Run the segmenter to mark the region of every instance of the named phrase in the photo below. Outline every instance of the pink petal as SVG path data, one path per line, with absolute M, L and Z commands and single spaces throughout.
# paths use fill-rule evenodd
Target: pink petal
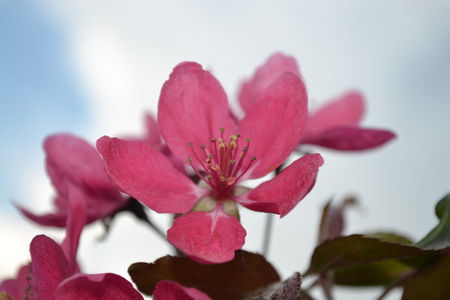
M 82 193 L 81 193 L 77 187 L 68 183 L 69 208 L 66 227 L 66 236 L 61 246 L 66 256 L 68 263 L 68 269 L 69 273 L 74 273 L 77 268 L 76 258 L 79 241 L 82 230 L 86 222 L 86 209 Z
M 59 209 L 57 208 L 55 213 L 44 214 L 42 215 L 37 215 L 28 210 L 22 206 L 16 203 L 14 203 L 14 205 L 23 214 L 29 219 L 36 223 L 45 226 L 66 227 L 67 217 L 67 208 L 63 209 Z
M 66 183 L 70 182 L 78 187 L 83 194 L 87 209 L 87 224 L 111 214 L 125 205 L 126 201 L 121 195 L 118 189 L 107 176 L 104 170 L 103 163 L 95 148 L 83 140 L 68 134 L 58 134 L 48 137 L 43 144 L 47 154 L 46 164 L 48 173 L 51 178 L 53 183 L 58 191 L 58 195 L 55 199 L 55 209 L 52 213 L 41 215 L 36 215 L 24 208 L 16 205 L 24 215 L 41 225 L 49 226 L 64 227 L 66 223 L 67 213 L 67 202 L 68 192 Z
M 47 138 L 44 143 L 44 147 L 47 154 L 46 163 L 47 170 L 55 186 L 62 195 L 67 195 L 65 182 L 67 179 L 73 183 L 97 190 L 101 189 L 106 190 L 108 189 L 114 191 L 119 195 L 119 193 L 113 184 L 105 174 L 102 160 L 93 146 L 81 139 L 68 134 L 56 134 Z
M 242 138 L 252 138 L 247 155 L 256 157 L 253 168 L 246 178 L 257 178 L 262 177 L 275 169 L 285 161 L 295 148 L 300 140 L 307 117 L 307 98 L 306 89 L 303 83 L 298 76 L 290 72 L 285 72 L 272 83 L 264 92 L 253 105 L 239 125 L 239 132 Z
M 66 278 L 72 274 L 69 271 L 69 265 L 62 249 L 56 242 L 44 235 L 39 235 L 34 237 L 30 245 L 30 251 L 32 263 L 32 272 L 35 285 L 41 299 L 54 299 L 54 293 L 58 285 Z
M 164 145 L 162 145 L 160 133 L 158 125 L 154 117 L 151 115 L 147 113 L 145 116 L 146 138 L 145 136 L 144 142 L 146 143 L 153 148 L 158 150 Z
M 28 284 L 29 284 L 27 279 L 28 275 L 28 270 L 30 266 L 28 265 L 26 266 L 21 267 L 18 273 L 17 278 L 13 279 L 4 280 L 0 285 L 0 294 L 1 296 L 2 292 L 6 292 L 12 299 L 24 299 L 26 288 L 27 290 Z M 4 299 L 8 299 L 10 298 L 6 298 Z
M 294 57 L 285 55 L 282 53 L 275 53 L 261 66 L 256 71 L 252 79 L 243 82 L 239 95 L 239 101 L 243 110 L 247 112 L 258 97 L 276 78 L 286 71 L 292 72 L 301 78 L 298 65 Z
M 204 144 L 209 147 L 213 137 L 220 138 L 220 127 L 225 128 L 225 134 L 230 135 L 235 133 L 235 122 L 231 117 L 226 95 L 220 83 L 208 72 L 203 70 L 199 64 L 189 62 L 185 62 L 175 67 L 169 79 L 163 86 L 160 97 L 158 111 L 158 122 L 162 136 L 166 143 L 174 154 L 181 160 L 185 162 L 187 157 L 193 157 L 191 151 L 187 145 L 188 142 L 192 142 L 195 150 L 198 151 L 200 146 Z
M 145 298 L 135 289 L 132 284 L 122 277 L 118 275 L 110 273 L 102 274 L 88 275 L 79 273 L 63 281 L 58 287 L 55 294 L 57 300 L 77 300 L 81 299 L 86 300 L 98 300 L 102 299 L 121 300 L 141 300 Z
M 336 127 L 347 126 L 357 126 L 361 120 L 364 113 L 365 107 L 364 99 L 363 95 L 356 91 L 350 91 L 338 98 L 327 103 L 310 116 L 302 138 L 300 143 L 307 143 L 309 140 L 314 139 L 321 135 L 325 131 Z
M 210 192 L 199 188 L 187 177 L 176 170 L 172 165 L 167 157 L 149 146 L 139 142 L 126 141 L 115 138 L 111 138 L 104 136 L 97 141 L 97 147 L 105 162 L 107 171 L 111 177 L 123 191 L 142 202 L 149 207 L 159 213 L 185 213 L 191 210 L 199 198 L 208 194 Z
M 165 280 L 164 280 L 157 283 L 153 294 L 154 300 L 212 300 L 207 295 L 194 288 L 188 288 L 181 285 L 177 283 Z
M 237 218 L 227 214 L 223 211 L 221 205 L 218 205 L 212 212 L 192 212 L 176 219 L 172 227 L 167 233 L 167 240 L 177 248 L 179 249 L 192 259 L 201 263 L 223 263 L 233 259 L 235 250 L 241 249 L 245 242 L 246 232 L 237 219 Z
M 337 127 L 324 132 L 314 140 L 312 140 L 308 143 L 337 150 L 348 151 L 354 151 L 372 149 L 380 146 L 395 138 L 395 134 L 392 132 L 387 130 L 373 129 L 366 129 L 354 127 Z
M 233 200 L 254 211 L 266 212 L 278 214 L 282 217 L 292 210 L 311 190 L 315 183 L 319 167 L 323 165 L 323 159 L 319 153 L 304 156 L 295 161 L 271 180 L 263 183 L 254 189 L 240 196 L 234 196 Z

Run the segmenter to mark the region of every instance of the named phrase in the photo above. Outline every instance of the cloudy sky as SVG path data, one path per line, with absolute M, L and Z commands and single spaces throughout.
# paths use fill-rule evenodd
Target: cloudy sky
M 42 139 L 53 132 L 71 132 L 93 143 L 102 135 L 138 135 L 143 133 L 143 112 L 155 112 L 160 89 L 175 65 L 182 61 L 197 61 L 216 76 L 224 87 L 234 108 L 239 83 L 274 52 L 281 51 L 297 58 L 307 86 L 311 109 L 351 89 L 358 89 L 366 95 L 368 106 L 364 122 L 367 126 L 393 129 L 398 136 L 395 141 L 377 150 L 357 154 L 339 153 L 316 148 L 325 158 L 316 186 L 310 195 L 282 220 L 276 218 L 269 258 L 283 277 L 306 269 L 316 238 L 321 209 L 328 199 L 356 195 L 361 204 L 348 214 L 347 234 L 391 230 L 419 240 L 435 225 L 434 204 L 450 190 L 450 117 L 450 0 L 414 1 L 257 1 L 188 1 L 81 1 L 59 0 L 22 1 L 4 0 L 0 3 L 0 136 L 3 142 L 0 147 L 0 235 L 3 245 L 0 251 L 0 279 L 14 275 L 18 265 L 27 261 L 29 243 L 36 234 L 45 234 L 60 240 L 64 232 L 35 226 L 21 217 L 11 204 L 14 200 L 38 212 L 50 209 L 52 190 L 43 167 Z M 111 235 L 103 242 L 97 241 L 102 232 L 100 225 L 90 226 L 82 236 L 79 257 L 87 273 L 115 272 L 125 276 L 128 265 L 137 261 L 152 261 L 168 252 L 169 248 L 148 229 L 126 215 L 115 222 Z M 242 210 L 242 222 L 248 233 L 244 250 L 261 251 L 265 215 Z M 153 215 L 162 227 L 167 226 L 167 217 Z M 340 290 L 338 296 L 348 299 L 347 290 Z

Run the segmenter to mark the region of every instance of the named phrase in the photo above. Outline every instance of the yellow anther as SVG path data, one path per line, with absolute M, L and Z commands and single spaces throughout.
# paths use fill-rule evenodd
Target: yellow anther
M 227 181 L 226 177 L 222 176 L 220 178 L 221 182 L 226 182 Z
M 248 147 L 244 147 L 243 150 L 245 152 L 247 152 L 248 151 Z
M 251 139 L 250 138 L 246 138 L 247 142 L 250 143 L 251 141 Z
M 221 138 L 218 139 L 219 143 L 223 143 L 223 139 Z
M 192 158 L 188 157 L 187 160 L 188 163 L 192 162 Z
M 216 138 L 211 138 L 213 139 L 210 141 L 215 142 L 218 140 Z
M 207 159 L 206 157 L 206 161 L 208 164 L 211 160 L 211 158 L 209 156 Z
M 253 155 L 250 159 L 253 161 L 257 160 L 256 159 L 255 155 L 254 157 Z
M 211 159 L 215 156 L 213 154 L 209 154 L 209 158 Z
M 222 133 L 226 130 L 225 129 L 224 127 L 221 127 L 220 130 Z
M 206 178 L 208 181 L 212 180 L 212 175 L 207 175 Z
M 230 137 L 229 137 L 231 141 L 236 141 L 237 140 L 237 136 L 235 135 L 230 135 Z
M 207 149 L 205 148 L 207 147 L 203 144 L 199 147 L 203 150 Z
M 188 147 L 190 147 L 194 144 L 191 142 L 189 142 L 187 143 Z
M 219 148 L 225 148 L 225 145 L 222 141 L 219 145 Z
M 234 165 L 236 164 L 235 160 L 230 160 L 230 162 L 233 166 Z
M 237 145 L 236 142 L 232 141 L 232 143 L 231 141 L 229 145 L 231 146 L 229 147 L 236 148 Z

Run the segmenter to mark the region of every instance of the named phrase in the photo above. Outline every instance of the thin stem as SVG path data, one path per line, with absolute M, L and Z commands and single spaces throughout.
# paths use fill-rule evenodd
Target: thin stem
M 401 277 L 388 286 L 386 288 L 384 291 L 377 300 L 381 300 L 394 288 L 401 285 L 402 284 L 417 273 L 417 271 L 418 270 L 414 269 L 412 270 Z
M 166 239 L 166 235 L 162 229 L 161 229 L 152 222 L 151 221 L 148 216 L 144 209 L 143 205 L 137 200 L 133 198 L 130 197 L 130 199 L 127 206 L 125 210 L 131 211 L 137 218 L 150 226 L 159 236 L 165 240 Z
M 263 256 L 267 257 L 268 253 L 269 244 L 272 231 L 273 218 L 273 214 L 270 214 L 270 213 L 266 215 L 265 232 L 262 249 L 262 252 Z
M 266 222 L 264 232 L 265 232 L 263 241 L 262 252 L 263 256 L 267 257 L 269 249 L 270 240 L 272 232 L 273 222 L 273 214 L 269 213 L 266 216 Z M 284 163 L 278 167 L 275 171 L 275 176 L 276 176 L 280 173 Z

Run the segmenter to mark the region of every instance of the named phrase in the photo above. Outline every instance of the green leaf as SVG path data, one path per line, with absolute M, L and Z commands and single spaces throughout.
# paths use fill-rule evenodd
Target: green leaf
M 416 244 L 419 247 L 426 249 L 441 249 L 445 248 L 450 247 L 450 193 L 438 202 L 435 208 L 435 212 L 440 221 L 436 227 L 423 239 Z
M 364 234 L 364 236 L 369 237 L 377 238 L 384 241 L 388 242 L 397 243 L 408 245 L 412 245 L 413 243 L 410 239 L 404 236 L 395 233 L 389 232 L 374 232 L 376 233 Z
M 402 300 L 421 300 L 425 299 L 430 300 L 445 300 L 450 299 L 450 256 L 443 255 L 424 267 L 407 281 L 404 286 L 404 291 Z
M 413 246 L 405 245 L 383 241 L 379 239 L 357 235 L 351 235 L 326 241 L 320 245 L 315 249 L 311 259 L 309 270 L 304 275 L 306 276 L 313 273 L 322 273 L 328 270 L 333 270 L 361 265 L 388 260 L 396 259 L 413 266 L 420 266 L 424 264 L 432 258 L 439 255 L 439 251 L 428 250 L 424 250 Z
M 206 265 L 195 262 L 186 257 L 176 257 L 166 256 L 159 259 L 153 263 L 137 263 L 133 264 L 129 267 L 128 271 L 133 281 L 137 286 L 138 290 L 147 295 L 152 295 L 156 284 L 162 280 L 171 280 L 187 287 L 194 287 L 207 294 L 214 299 L 244 299 L 248 295 L 259 289 L 280 281 L 279 276 L 271 264 L 266 261 L 263 256 L 244 251 L 237 251 L 234 260 L 223 264 Z
M 383 261 L 350 267 L 336 270 L 333 277 L 335 284 L 350 286 L 382 286 L 391 284 L 399 278 L 409 273 L 412 269 L 411 267 L 397 260 L 386 260 L 388 261 Z

